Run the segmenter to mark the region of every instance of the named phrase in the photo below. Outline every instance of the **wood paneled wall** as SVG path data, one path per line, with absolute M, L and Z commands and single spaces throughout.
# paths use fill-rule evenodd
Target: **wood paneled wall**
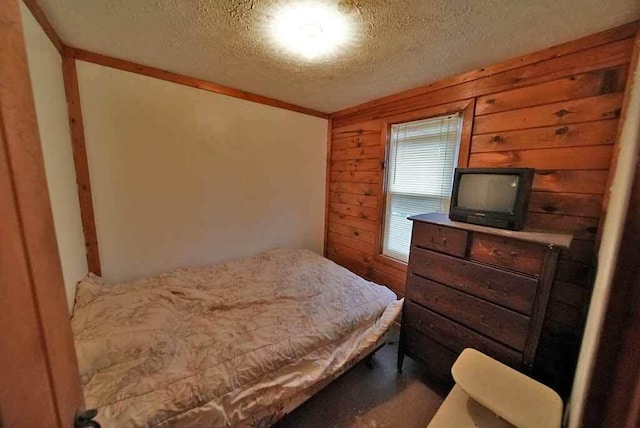
M 531 167 L 537 170 L 527 219 L 528 227 L 552 231 L 574 232 L 575 241 L 570 250 L 562 254 L 536 363 L 535 376 L 565 394 L 572 378 L 586 308 L 590 294 L 590 282 L 598 225 L 605 209 L 603 203 L 617 130 L 634 37 L 639 28 L 638 21 L 608 31 L 398 94 L 376 100 L 332 114 L 332 130 L 326 254 L 330 259 L 367 278 L 386 285 L 403 295 L 407 266 L 381 256 L 379 239 L 383 213 L 383 187 L 386 146 L 385 129 L 391 118 L 414 112 L 414 119 L 420 118 L 420 113 L 448 103 L 475 99 L 475 111 L 472 117 L 472 137 L 466 165 L 470 167 Z

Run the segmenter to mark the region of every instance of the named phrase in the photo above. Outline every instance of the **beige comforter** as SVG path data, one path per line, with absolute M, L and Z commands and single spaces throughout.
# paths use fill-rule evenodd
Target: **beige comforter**
M 311 251 L 279 249 L 245 259 L 208 267 L 180 269 L 161 275 L 119 284 L 106 284 L 98 277 L 91 275 L 79 283 L 72 321 L 87 408 L 99 408 L 98 420 L 104 428 L 117 427 L 177 426 L 182 427 L 267 426 L 306 398 L 321 381 L 334 377 L 369 350 L 387 330 L 400 310 L 401 304 L 390 290 L 365 280 Z

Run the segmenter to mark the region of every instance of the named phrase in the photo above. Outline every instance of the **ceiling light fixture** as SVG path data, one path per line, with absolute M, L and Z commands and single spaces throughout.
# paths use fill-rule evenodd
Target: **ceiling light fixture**
M 338 11 L 337 7 L 327 4 L 307 1 L 290 5 L 281 9 L 275 14 L 275 18 L 272 24 L 272 34 L 278 44 L 294 54 L 300 55 L 310 60 L 331 54 L 347 43 L 350 35 L 350 26 L 345 16 Z

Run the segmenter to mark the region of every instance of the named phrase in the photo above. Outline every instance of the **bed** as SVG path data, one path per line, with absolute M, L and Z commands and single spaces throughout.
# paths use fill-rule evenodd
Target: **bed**
M 110 284 L 91 274 L 79 283 L 72 318 L 72 322 L 86 407 L 99 409 L 97 420 L 104 427 L 268 427 L 382 344 L 389 328 L 401 309 L 402 303 L 389 289 L 366 280 L 308 250 L 278 249 L 240 260 L 205 267 L 180 269 L 159 275 L 127 282 Z

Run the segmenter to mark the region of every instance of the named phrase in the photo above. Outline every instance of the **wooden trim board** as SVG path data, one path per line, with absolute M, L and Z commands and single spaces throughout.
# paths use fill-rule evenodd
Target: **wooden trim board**
M 192 87 L 199 89 L 270 106 L 326 119 L 329 117 L 329 114 L 264 96 L 254 94 L 214 83 L 140 64 L 84 50 L 71 47 L 64 45 L 64 56 L 84 61 L 138 74 Z
M 324 230 L 324 238 L 323 255 L 326 257 L 328 253 L 329 219 L 330 190 L 331 176 L 332 147 L 332 120 L 328 117 L 327 130 L 326 155 L 326 166 L 325 189 L 325 207 Z
M 75 411 L 81 409 L 84 405 L 54 226 L 28 66 L 18 0 L 7 0 L 0 9 L 0 104 L 0 217 L 0 339 L 2 349 L 0 353 L 0 399 L 2 410 L 0 425 L 8 427 L 46 426 L 71 427 Z
M 620 148 L 619 140 L 623 126 L 627 118 L 627 108 L 630 101 L 630 97 L 633 83 L 633 78 L 628 78 L 624 94 L 623 104 L 621 112 L 621 119 L 618 124 L 618 128 L 612 154 L 609 171 L 615 171 L 617 167 L 618 159 Z M 603 197 L 600 220 L 596 240 L 598 246 L 602 237 L 601 235 L 608 208 L 614 174 L 609 174 L 606 186 L 606 190 Z M 640 29 L 637 30 L 634 42 L 634 46 L 630 63 L 631 67 L 635 67 L 640 57 Z M 635 72 L 640 72 L 640 70 L 635 70 Z
M 30 11 L 45 33 L 55 47 L 62 56 L 63 52 L 64 45 L 54 28 L 51 24 L 43 11 L 39 5 L 37 0 L 23 0 L 24 3 Z
M 62 62 L 64 83 L 68 107 L 68 111 L 76 178 L 83 230 L 85 239 L 87 263 L 89 271 L 97 275 L 101 275 L 101 268 L 91 188 L 88 162 L 80 98 L 75 59 L 65 56 Z

